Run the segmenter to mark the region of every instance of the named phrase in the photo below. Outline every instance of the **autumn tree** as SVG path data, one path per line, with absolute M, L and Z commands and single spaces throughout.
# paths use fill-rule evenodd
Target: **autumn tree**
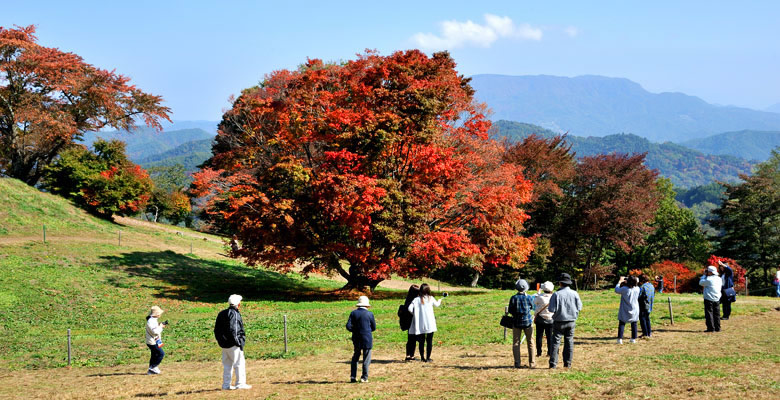
M 193 179 L 186 172 L 182 165 L 178 164 L 171 166 L 158 166 L 149 168 L 148 172 L 154 184 L 150 200 L 146 206 L 146 212 L 151 214 L 154 222 L 158 222 L 158 218 L 162 216 L 169 222 L 174 225 L 184 222 L 189 226 L 192 221 L 192 209 L 187 190 Z
M 13 177 L 32 185 L 38 182 L 45 167 L 51 163 L 60 152 L 88 131 L 95 131 L 108 127 L 125 130 L 133 128 L 137 120 L 151 126 L 161 130 L 160 119 L 168 120 L 169 109 L 160 105 L 162 98 L 145 93 L 129 83 L 129 78 L 87 64 L 77 55 L 37 44 L 34 26 L 10 29 L 0 27 L 0 174 Z
M 644 243 L 644 239 L 653 229 L 651 224 L 657 208 L 660 197 L 656 182 L 657 172 L 647 169 L 643 164 L 645 155 L 610 154 L 585 157 L 576 165 L 576 174 L 571 184 L 565 188 L 565 202 L 559 207 L 563 218 L 558 231 L 553 236 L 553 259 L 556 264 L 566 266 L 572 270 L 589 271 L 593 265 L 603 264 L 604 251 L 618 249 L 627 252 Z
M 281 70 L 268 75 L 261 85 L 244 90 L 223 117 L 211 159 L 205 163 L 209 168 L 196 175 L 194 193 L 211 196 L 205 212 L 211 223 L 238 236 L 243 247 L 232 255 L 244 257 L 249 264 L 263 263 L 287 272 L 299 264 L 305 273 L 326 270 L 337 272 L 348 281 L 347 288 L 372 288 L 394 273 L 406 276 L 424 276 L 443 266 L 454 265 L 479 271 L 487 265 L 502 263 L 519 267 L 532 249 L 531 241 L 520 235 L 527 216 L 521 206 L 530 199 L 531 186 L 517 166 L 500 162 L 504 148 L 487 136 L 490 123 L 473 100 L 474 92 L 466 79 L 456 73 L 454 60 L 446 53 L 437 53 L 430 57 L 413 49 L 383 57 L 371 51 L 337 66 L 312 59 L 295 71 Z
M 780 265 L 780 207 L 780 152 L 775 148 L 769 160 L 756 166 L 755 172 L 749 176 L 741 176 L 743 183 L 737 184 L 724 184 L 726 188 L 725 198 L 720 207 L 714 210 L 714 219 L 711 224 L 722 231 L 722 235 L 718 239 L 720 252 L 738 260 L 751 272 L 763 270 L 765 280 L 769 279 L 769 272 Z
M 100 139 L 93 144 L 94 152 L 81 145 L 73 145 L 61 152 L 60 156 L 50 165 L 44 169 L 43 187 L 52 193 L 71 199 L 81 207 L 103 218 L 109 218 L 113 215 L 133 215 L 143 208 L 150 197 L 153 183 L 145 171 L 127 159 L 125 152 L 125 143 L 117 140 L 107 141 Z

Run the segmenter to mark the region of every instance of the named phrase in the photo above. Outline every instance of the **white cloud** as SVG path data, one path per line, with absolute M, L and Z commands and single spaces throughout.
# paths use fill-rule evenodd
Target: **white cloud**
M 578 28 L 574 26 L 569 26 L 564 29 L 564 31 L 565 33 L 572 38 L 578 36 L 580 32 Z
M 490 14 L 485 14 L 485 24 L 474 23 L 470 20 L 465 22 L 453 21 L 442 21 L 440 35 L 429 33 L 417 33 L 411 38 L 420 48 L 434 50 L 450 49 L 469 45 L 488 48 L 499 38 L 513 38 L 527 40 L 541 40 L 543 33 L 541 28 L 535 28 L 528 24 L 515 25 L 511 18 L 506 16 L 502 17 Z

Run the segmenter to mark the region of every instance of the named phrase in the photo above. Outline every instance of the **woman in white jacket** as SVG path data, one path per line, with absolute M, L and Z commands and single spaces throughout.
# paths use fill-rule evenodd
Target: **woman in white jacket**
M 416 335 L 419 347 L 420 354 L 422 362 L 430 362 L 433 340 L 433 335 L 437 329 L 433 306 L 440 307 L 441 301 L 434 298 L 431 294 L 431 290 L 429 284 L 421 284 L 419 296 L 414 299 L 407 309 L 412 313 L 412 322 L 409 331 L 409 335 Z M 427 342 L 427 352 L 425 352 L 425 345 Z
M 146 373 L 152 375 L 161 373 L 159 366 L 165 354 L 162 348 L 163 343 L 162 342 L 161 334 L 166 324 L 158 322 L 158 318 L 162 315 L 163 311 L 159 306 L 152 306 L 149 315 L 147 316 L 145 342 L 151 353 L 148 372 Z

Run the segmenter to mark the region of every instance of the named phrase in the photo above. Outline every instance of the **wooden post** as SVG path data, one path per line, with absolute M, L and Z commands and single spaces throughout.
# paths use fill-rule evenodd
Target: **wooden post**
M 284 353 L 287 353 L 288 351 L 288 346 L 287 327 L 287 315 L 285 315 L 283 316 L 284 326 Z
M 122 230 L 118 231 L 118 246 L 121 247 L 121 231 Z
M 677 293 L 676 285 L 677 281 L 677 275 L 675 275 L 674 278 L 674 293 Z
M 46 243 L 46 226 L 47 225 L 43 224 L 43 242 Z
M 69 368 L 71 365 L 71 329 L 67 329 L 67 364 Z
M 671 297 L 668 297 L 668 301 L 669 313 L 670 317 L 671 325 L 674 325 L 673 312 L 672 306 Z
M 597 286 L 597 276 L 598 275 L 594 274 L 594 290 L 596 290 Z
M 507 329 L 508 328 L 504 327 L 503 338 L 504 342 L 506 340 L 507 336 Z M 505 306 L 505 315 L 508 314 L 508 306 Z
M 191 240 L 190 247 L 190 255 L 194 254 L 193 253 L 193 244 Z
M 746 275 L 745 277 L 745 296 L 748 296 L 748 281 L 749 279 Z

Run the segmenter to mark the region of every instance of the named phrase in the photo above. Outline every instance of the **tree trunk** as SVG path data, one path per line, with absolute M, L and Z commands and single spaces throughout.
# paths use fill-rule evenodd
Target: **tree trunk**
M 470 286 L 471 287 L 473 288 L 477 286 L 478 281 L 480 277 L 480 275 L 477 271 L 477 273 L 475 273 L 472 279 Z
M 370 279 L 366 277 L 358 266 L 351 265 L 348 272 L 345 270 L 341 264 L 341 260 L 336 253 L 328 257 L 327 261 L 329 268 L 338 272 L 347 282 L 342 288 L 342 290 L 349 290 L 366 291 L 366 287 L 373 293 L 378 285 L 383 279 Z

